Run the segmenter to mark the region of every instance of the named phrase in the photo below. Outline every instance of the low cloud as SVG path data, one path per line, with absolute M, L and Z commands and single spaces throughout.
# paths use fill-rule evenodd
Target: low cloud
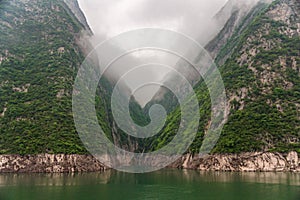
M 219 27 L 213 22 L 212 18 L 224 5 L 227 0 L 189 0 L 185 1 L 181 0 L 98 0 L 79 0 L 80 5 L 94 34 L 93 41 L 95 45 L 105 40 L 115 36 L 121 33 L 135 29 L 148 27 L 168 29 L 182 33 L 196 40 L 204 46 L 217 32 Z M 146 80 L 144 81 L 163 82 L 162 78 L 169 72 L 166 69 L 160 70 L 156 66 L 151 69 L 147 70 L 147 73 L 140 73 L 131 76 L 131 80 L 127 81 L 129 88 L 136 88 L 134 77 L 138 77 L 136 83 L 140 83 L 141 78 Z M 149 87 L 142 93 L 140 92 L 135 95 L 136 99 L 142 104 L 147 103 L 160 87 L 158 86 L 154 87 Z M 113 70 L 109 74 L 117 79 L 124 74 L 124 65 L 120 64 L 119 66 L 115 66 Z M 169 62 L 170 67 L 177 62 L 172 56 L 164 55 L 157 55 L 156 60 L 165 61 L 174 60 Z M 130 65 L 134 63 L 135 56 L 131 55 L 130 58 L 124 59 L 126 62 L 126 70 L 130 69 Z

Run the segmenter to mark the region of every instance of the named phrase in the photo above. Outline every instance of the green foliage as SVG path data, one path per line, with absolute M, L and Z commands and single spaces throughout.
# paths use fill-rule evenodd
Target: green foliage
M 72 112 L 72 97 L 73 83 L 80 65 L 84 61 L 84 56 L 77 42 L 79 38 L 80 33 L 84 28 L 62 0 L 54 0 L 48 1 L 38 0 L 25 3 L 18 1 L 15 6 L 11 1 L 0 1 L 0 21 L 4 21 L 7 26 L 0 26 L 0 55 L 5 58 L 0 65 L 0 111 L 5 114 L 0 119 L 0 154 L 27 154 L 50 153 L 83 154 L 88 153 L 84 147 L 75 129 Z M 128 136 L 115 126 L 111 111 L 110 100 L 113 85 L 104 77 L 100 80 L 95 101 L 97 115 L 100 125 L 109 139 L 114 142 L 119 140 L 119 147 L 128 147 Z M 146 124 L 147 120 L 138 104 L 132 99 L 130 108 L 135 120 L 139 123 Z M 29 8 L 32 12 L 26 12 L 24 7 Z
M 83 27 L 77 20 L 63 2 L 59 0 L 45 1 L 41 0 L 28 2 L 31 11 L 26 13 L 24 2 L 18 1 L 15 6 L 9 0 L 1 0 L 0 5 L 0 19 L 1 23 L 0 32 L 0 54 L 4 59 L 0 65 L 0 154 L 74 153 L 81 154 L 87 153 L 76 132 L 72 114 L 72 85 L 78 69 L 84 57 L 77 44 L 78 36 Z M 222 49 L 217 58 L 217 62 L 223 60 L 231 55 L 220 68 L 227 94 L 238 96 L 242 99 L 235 99 L 231 102 L 231 109 L 228 121 L 225 125 L 220 139 L 213 152 L 232 153 L 250 151 L 274 151 L 285 152 L 291 150 L 300 151 L 299 135 L 300 129 L 299 122 L 300 110 L 296 105 L 300 105 L 299 53 L 300 45 L 299 37 L 290 37 L 283 34 L 278 30 L 286 28 L 286 24 L 272 20 L 265 15 L 267 11 L 277 5 L 281 1 L 275 1 L 268 8 L 264 3 L 252 10 L 235 32 L 233 36 Z M 137 152 L 149 152 L 162 148 L 172 140 L 177 132 L 181 118 L 181 111 L 179 107 L 173 108 L 169 102 L 175 102 L 173 94 L 169 93 L 164 102 L 170 112 L 165 125 L 158 135 L 145 140 L 130 137 L 116 126 L 111 111 L 110 100 L 113 84 L 104 78 L 100 82 L 95 99 L 98 121 L 108 138 L 122 148 L 132 149 L 132 145 L 138 144 Z M 204 82 L 200 81 L 194 88 L 199 101 L 200 115 L 199 128 L 194 141 L 188 151 L 194 153 L 198 153 L 211 118 L 211 105 L 209 92 Z M 238 63 L 242 49 L 246 44 L 248 48 L 262 45 L 262 41 L 258 39 L 250 43 L 248 38 L 266 25 L 270 26 L 268 34 L 262 34 L 262 38 L 275 43 L 271 49 L 258 48 L 258 53 L 251 58 L 254 71 L 249 68 L 249 63 L 243 64 Z M 147 112 L 150 104 L 143 110 L 133 98 L 129 104 L 132 120 L 143 127 L 150 122 Z M 259 80 L 259 76 L 265 72 L 277 74 L 272 81 L 264 84 Z M 278 59 L 283 55 L 286 59 L 286 67 L 281 66 Z M 243 87 L 249 91 L 243 98 L 240 94 Z M 292 86 L 286 87 L 287 81 Z M 296 61 L 296 69 L 292 67 Z M 265 65 L 271 68 L 266 69 Z M 192 124 L 197 122 L 188 122 Z
M 224 127 L 222 135 L 212 153 L 233 153 L 257 151 L 272 151 L 285 152 L 293 150 L 300 152 L 300 114 L 299 107 L 295 106 L 300 104 L 300 80 L 299 76 L 300 38 L 296 36 L 291 38 L 279 31 L 284 29 L 288 26 L 284 23 L 270 19 L 266 14 L 267 11 L 274 8 L 281 1 L 275 1 L 270 6 L 260 5 L 251 12 L 237 29 L 232 37 L 222 49 L 217 57 L 217 64 L 228 55 L 231 55 L 220 68 L 226 90 L 229 97 L 238 96 L 240 100 L 234 99 L 231 102 L 231 111 L 227 122 Z M 188 151 L 195 153 L 199 152 L 203 140 L 204 132 L 210 119 L 210 99 L 204 83 L 200 82 L 195 88 L 200 102 L 200 114 L 202 118 L 196 138 Z M 178 118 L 180 110 L 177 108 L 168 117 L 167 124 L 160 134 L 151 144 L 152 150 L 159 149 L 168 143 L 174 136 L 178 127 Z M 240 58 L 242 49 L 246 47 L 249 51 L 250 48 L 255 47 L 259 50 L 257 54 L 251 57 L 247 63 L 242 65 L 238 62 L 238 58 Z M 273 44 L 272 49 L 264 49 L 259 46 L 262 44 L 262 39 L 252 40 L 248 38 L 256 34 L 261 34 L 264 39 Z M 263 73 L 274 74 L 268 82 L 263 84 L 260 79 Z M 284 57 L 286 60 L 286 67 L 281 66 L 279 57 Z M 242 98 L 241 93 L 242 88 L 246 88 L 248 92 Z M 265 25 L 268 25 L 268 33 L 257 32 L 264 29 Z M 293 85 L 290 87 L 283 87 L 288 81 Z M 291 66 L 297 63 L 296 70 Z M 250 65 L 256 70 L 255 72 L 248 66 Z M 248 19 L 253 21 L 247 22 Z
M 29 6 L 33 12 L 26 12 L 23 3 L 19 2 L 13 5 L 11 1 L 1 1 L 0 14 L 0 21 L 6 22 L 7 26 L 0 26 L 0 54 L 5 58 L 0 65 L 0 109 L 4 116 L 0 117 L 0 154 L 26 154 L 49 153 L 65 153 L 69 154 L 78 153 L 87 153 L 80 140 L 76 132 L 71 111 L 71 105 L 72 83 L 79 65 L 82 61 L 83 57 L 75 41 L 78 33 L 82 28 L 78 21 L 64 9 L 65 5 L 60 1 L 52 0 L 54 1 L 46 1 L 28 2 Z M 64 53 L 57 50 L 62 47 L 64 48 Z M 59 10 L 52 9 L 55 5 Z
M 275 149 L 281 146 L 286 146 L 287 144 L 283 145 L 283 141 L 284 141 L 288 138 L 296 137 L 297 139 L 299 136 L 297 131 L 294 126 L 297 124 L 297 120 L 294 115 L 289 115 L 285 113 L 280 113 L 276 108 L 270 106 L 265 103 L 265 99 L 261 99 L 260 101 L 252 102 L 247 105 L 242 111 L 237 111 L 231 115 L 228 121 L 223 130 L 223 133 L 214 152 L 220 152 L 233 153 L 257 151 L 263 151 L 266 149 Z

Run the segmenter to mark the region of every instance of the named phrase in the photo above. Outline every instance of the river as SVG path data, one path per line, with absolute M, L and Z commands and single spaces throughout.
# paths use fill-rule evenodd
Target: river
M 163 170 L 156 172 L 144 174 L 129 174 L 111 170 L 101 173 L 73 174 L 74 175 L 58 174 L 0 174 L 0 200 L 103 200 L 153 200 L 157 199 L 166 200 L 195 200 L 279 200 L 300 200 L 300 174 L 286 173 L 236 173 L 214 172 L 205 172 L 182 170 Z

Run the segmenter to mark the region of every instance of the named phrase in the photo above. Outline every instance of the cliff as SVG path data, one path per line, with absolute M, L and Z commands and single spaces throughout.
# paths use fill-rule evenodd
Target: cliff
M 84 58 L 85 54 L 79 43 L 82 32 L 90 31 L 76 1 L 53 0 L 49 2 L 41 0 L 1 0 L 0 5 L 0 153 L 0 172 L 66 172 L 99 171 L 107 169 L 90 156 L 86 156 L 87 152 L 82 144 L 74 126 L 71 110 L 72 85 L 78 69 Z M 230 112 L 229 119 L 223 130 L 222 136 L 214 150 L 214 155 L 202 158 L 188 154 L 169 167 L 205 170 L 243 171 L 300 171 L 298 156 L 300 149 L 299 135 L 300 85 L 299 78 L 300 68 L 299 37 L 300 39 L 299 0 L 278 0 L 270 5 L 259 4 L 246 12 L 237 13 L 230 10 L 230 16 L 226 17 L 227 22 L 224 28 L 210 46 L 213 56 L 217 58 L 228 96 L 228 104 Z M 110 98 L 113 85 L 107 80 L 101 80 L 96 99 L 97 116 L 102 127 L 113 142 L 123 149 L 145 152 L 158 149 L 172 139 L 179 125 L 180 110 L 176 108 L 170 113 L 167 124 L 161 132 L 150 141 L 139 142 L 129 137 L 116 126 L 110 111 Z M 189 150 L 192 154 L 197 155 L 210 122 L 210 99 L 205 83 L 201 82 L 194 87 L 201 106 L 199 113 L 202 118 L 197 136 Z M 141 109 L 135 105 L 135 118 L 141 119 Z M 245 152 L 269 152 L 283 152 L 281 153 L 242 153 Z M 163 99 L 169 105 L 170 101 L 164 95 Z M 33 156 L 20 156 L 16 154 L 29 155 Z
M 91 156 L 87 155 L 69 155 L 59 154 L 55 155 L 51 154 L 40 154 L 38 155 L 19 156 L 17 155 L 0 155 L 0 173 L 17 173 L 15 172 L 23 173 L 27 172 L 38 173 L 64 173 L 85 172 L 89 172 L 102 171 L 108 169 Z
M 287 172 L 300 172 L 300 164 L 297 152 L 291 152 L 287 154 L 273 153 L 269 153 L 255 152 L 253 153 L 229 154 L 220 154 L 210 155 L 205 157 L 195 156 L 188 154 L 184 156 L 169 167 L 174 168 L 195 169 L 203 171 L 223 171 L 246 172 L 272 172 L 276 171 Z
M 297 152 L 291 152 L 287 154 L 253 152 L 255 153 L 227 154 L 218 154 L 201 157 L 198 155 L 187 154 L 168 167 L 170 168 L 191 169 L 203 171 L 222 171 L 245 172 L 300 172 L 300 161 Z M 108 170 L 108 168 L 103 165 L 93 157 L 88 155 L 68 155 L 60 154 L 56 155 L 46 154 L 40 154 L 38 155 L 29 155 L 25 156 L 11 155 L 0 155 L 0 173 L 25 173 L 29 172 L 36 173 L 64 173 L 87 172 L 92 172 Z
M 286 153 L 290 151 L 299 151 L 299 126 L 300 122 L 299 113 L 299 93 L 300 79 L 299 60 L 300 56 L 299 14 L 299 1 L 293 0 L 277 0 L 270 4 L 258 3 L 237 27 L 235 23 L 228 23 L 218 37 L 223 38 L 230 36 L 221 48 L 215 47 L 219 50 L 216 60 L 220 61 L 218 66 L 226 90 L 227 100 L 228 119 L 223 128 L 221 136 L 212 152 L 221 154 L 228 153 L 259 152 L 277 152 Z M 202 142 L 211 123 L 211 103 L 210 94 L 204 81 L 199 81 L 194 90 L 200 103 L 199 112 L 202 118 L 199 122 L 199 129 L 196 137 L 188 152 L 197 154 L 202 146 Z M 176 107 L 169 115 L 164 129 L 149 143 L 150 150 L 157 150 L 172 140 L 179 126 L 180 107 Z M 173 105 L 172 97 L 162 98 L 169 107 Z M 230 30 L 234 24 L 234 31 Z

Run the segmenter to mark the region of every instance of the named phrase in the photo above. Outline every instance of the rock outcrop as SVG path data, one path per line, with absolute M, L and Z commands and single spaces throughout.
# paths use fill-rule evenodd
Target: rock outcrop
M 89 26 L 85 16 L 81 9 L 77 0 L 63 0 L 64 2 L 69 8 L 78 20 L 84 27 L 86 31 L 92 32 Z
M 12 155 L 0 155 L 0 173 L 23 173 L 27 172 L 34 173 L 63 173 L 84 172 L 88 172 L 103 171 L 108 169 L 90 155 L 67 155 L 59 154 L 55 155 L 51 154 L 40 154 L 38 155 L 30 155 L 26 156 Z
M 231 154 L 215 155 L 211 155 L 203 157 L 199 156 L 200 155 L 194 156 L 188 154 L 184 156 L 176 162 L 169 167 L 173 168 L 196 169 L 203 171 L 232 171 L 239 172 L 237 171 L 248 172 L 272 172 L 276 171 L 293 172 L 300 172 L 300 165 L 298 156 L 297 152 L 291 152 L 287 154 L 273 153 L 265 153 L 258 152 L 254 153 Z
M 220 171 L 243 172 L 300 172 L 300 161 L 297 152 L 291 152 L 287 154 L 254 152 L 256 153 L 228 154 L 223 154 L 203 156 L 187 154 L 168 167 L 173 168 L 190 169 L 204 171 Z M 64 173 L 87 172 L 105 171 L 110 168 L 104 166 L 91 155 L 66 155 L 60 154 L 56 155 L 48 154 L 40 154 L 38 155 L 23 156 L 15 155 L 0 155 L 0 173 Z

